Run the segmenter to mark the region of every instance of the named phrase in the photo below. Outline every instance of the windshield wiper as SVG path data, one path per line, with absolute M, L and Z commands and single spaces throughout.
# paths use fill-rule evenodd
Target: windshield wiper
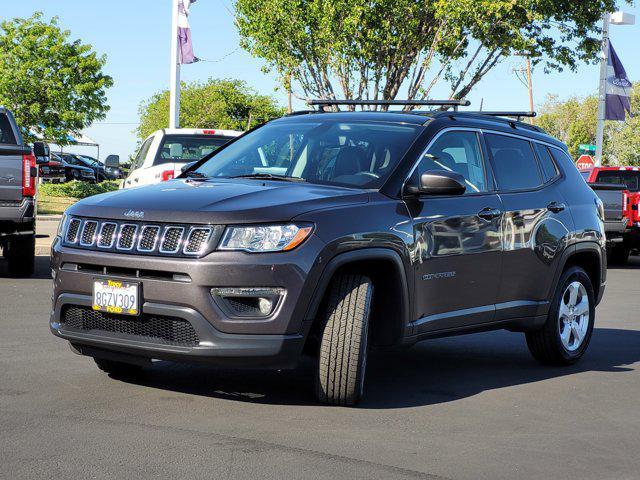
M 260 179 L 264 179 L 280 181 L 295 182 L 305 182 L 306 180 L 302 178 L 298 177 L 293 177 L 289 176 L 266 173 L 257 173 L 240 175 L 229 177 L 230 178 L 239 178 Z
M 198 178 L 202 179 L 209 178 L 208 176 L 200 172 L 196 171 L 189 171 L 184 173 L 184 175 L 188 178 Z

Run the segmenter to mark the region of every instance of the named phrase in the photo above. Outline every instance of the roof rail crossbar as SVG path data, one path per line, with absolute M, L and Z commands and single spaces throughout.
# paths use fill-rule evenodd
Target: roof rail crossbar
M 314 99 L 307 102 L 310 106 L 317 106 L 322 107 L 342 105 L 352 106 L 361 105 L 373 105 L 380 106 L 403 105 L 426 106 L 453 107 L 455 111 L 460 106 L 470 106 L 470 101 L 464 99 L 460 100 L 448 99 L 450 100 L 357 100 L 335 99 Z
M 494 116 L 503 117 L 513 117 L 517 119 L 524 118 L 533 118 L 537 116 L 537 113 L 534 111 L 487 111 L 469 112 L 465 111 L 465 113 L 472 113 L 482 115 Z

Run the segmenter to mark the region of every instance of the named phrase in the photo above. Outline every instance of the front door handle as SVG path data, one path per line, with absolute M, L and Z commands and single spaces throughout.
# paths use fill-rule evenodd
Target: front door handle
M 559 213 L 566 209 L 566 205 L 563 203 L 555 202 L 551 202 L 547 207 L 548 210 L 553 213 Z
M 481 218 L 485 220 L 490 221 L 502 215 L 502 212 L 499 210 L 494 208 L 486 207 L 476 214 Z

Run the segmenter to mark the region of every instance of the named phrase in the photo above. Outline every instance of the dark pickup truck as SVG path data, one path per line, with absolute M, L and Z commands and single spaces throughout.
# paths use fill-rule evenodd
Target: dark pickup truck
M 3 256 L 7 259 L 9 274 L 13 276 L 30 276 L 34 271 L 35 241 L 36 199 L 38 169 L 37 164 L 49 162 L 49 150 L 46 144 L 35 141 L 33 150 L 24 143 L 19 129 L 11 112 L 0 106 L 0 246 Z
M 607 255 L 609 263 L 614 264 L 626 264 L 629 254 L 629 250 L 625 248 L 625 241 L 624 237 L 628 224 L 628 218 L 625 214 L 625 198 L 626 186 L 618 184 L 596 183 L 589 183 L 589 185 L 599 197 L 603 204 L 604 208 L 604 225 L 607 242 Z

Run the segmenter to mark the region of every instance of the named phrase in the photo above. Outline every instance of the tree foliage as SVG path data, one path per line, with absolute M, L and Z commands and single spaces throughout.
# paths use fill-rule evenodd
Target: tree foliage
M 106 104 L 106 91 L 113 83 L 111 77 L 101 72 L 107 57 L 97 55 L 90 45 L 84 44 L 79 40 L 70 40 L 70 31 L 60 29 L 56 16 L 49 22 L 44 21 L 41 13 L 37 12 L 28 19 L 18 18 L 0 23 L 0 104 L 12 110 L 28 141 L 32 141 L 35 134 L 62 145 L 68 144 L 67 136 L 88 127 L 93 121 L 103 119 L 109 108 Z
M 181 90 L 180 117 L 180 126 L 184 128 L 215 128 L 222 129 L 243 130 L 284 114 L 284 108 L 280 107 L 272 97 L 258 94 L 246 85 L 244 81 L 232 79 L 210 79 L 205 82 L 183 83 Z M 164 91 L 156 94 L 147 101 L 142 103 L 139 109 L 140 123 L 137 129 L 138 136 L 141 140 L 145 138 L 156 130 L 168 127 L 169 121 L 169 91 Z
M 579 61 L 595 61 L 599 47 L 599 22 L 604 12 L 615 10 L 615 0 L 548 1 L 542 0 L 300 0 L 284 2 L 280 0 L 235 0 L 236 22 L 241 38 L 241 45 L 254 55 L 266 60 L 268 69 L 276 69 L 286 86 L 289 76 L 302 90 L 302 97 L 392 99 L 404 88 L 409 99 L 427 99 L 433 87 L 441 81 L 449 83 L 451 98 L 464 98 L 501 59 L 518 52 L 529 51 L 535 64 L 542 64 L 546 70 L 575 69 Z
M 561 102 L 557 96 L 549 96 L 540 110 L 541 114 L 536 120 L 536 124 L 568 145 L 570 153 L 576 158 L 580 155 L 579 144 L 596 144 L 596 131 L 598 100 L 596 95 L 592 95 L 585 98 L 573 97 Z M 632 117 L 627 117 L 625 122 L 605 121 L 603 160 L 604 164 L 631 165 L 640 165 L 640 83 L 635 83 L 631 93 Z

